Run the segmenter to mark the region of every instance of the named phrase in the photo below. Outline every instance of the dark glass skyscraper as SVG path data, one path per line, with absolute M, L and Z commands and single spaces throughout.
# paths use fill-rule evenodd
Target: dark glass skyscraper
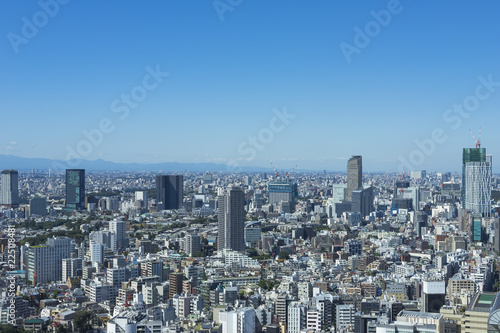
M 183 175 L 157 175 L 156 178 L 156 200 L 159 210 L 165 210 L 178 209 L 182 207 L 183 201 Z
M 66 202 L 65 209 L 69 211 L 85 209 L 85 169 L 66 169 Z

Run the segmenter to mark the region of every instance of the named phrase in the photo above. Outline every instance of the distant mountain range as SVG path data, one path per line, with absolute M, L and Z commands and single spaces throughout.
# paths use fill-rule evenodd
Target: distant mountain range
M 182 171 L 203 172 L 207 171 L 214 172 L 272 172 L 272 168 L 243 166 L 234 168 L 224 164 L 208 163 L 180 163 L 176 162 L 156 163 L 116 163 L 99 159 L 91 161 L 89 160 L 74 160 L 64 161 L 41 158 L 27 158 L 11 155 L 6 155 L 0 154 L 0 169 L 30 170 L 35 169 L 44 170 L 48 170 L 49 166 L 53 170 L 61 170 L 73 168 L 79 168 L 91 171 L 167 171 L 178 172 Z

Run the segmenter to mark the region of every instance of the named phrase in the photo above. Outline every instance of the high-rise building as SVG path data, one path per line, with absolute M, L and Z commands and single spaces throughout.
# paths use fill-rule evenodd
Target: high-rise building
M 201 240 L 200 236 L 195 234 L 187 234 L 185 237 L 185 251 L 188 256 L 191 257 L 196 253 L 201 251 L 201 244 L 200 240 Z
M 47 212 L 46 198 L 36 197 L 29 200 L 29 210 L 30 216 L 38 216 L 42 217 L 46 216 Z
M 347 187 L 346 200 L 351 201 L 352 192 L 362 186 L 362 156 L 356 155 L 351 157 L 348 161 L 347 166 Z
M 370 213 L 374 211 L 373 200 L 374 202 L 373 187 L 370 187 L 365 188 L 361 187 L 352 191 L 351 199 L 352 201 L 351 208 L 352 212 L 361 213 L 361 217 L 364 219 L 365 217 L 370 215 Z
M 135 201 L 141 203 L 141 207 L 147 209 L 148 207 L 148 192 L 146 191 L 135 191 Z
M 19 206 L 19 201 L 18 178 L 18 172 L 15 170 L 3 170 L 1 173 L 1 190 L 0 205 L 15 208 Z
M 29 270 L 28 275 L 28 279 L 32 282 L 37 284 L 52 281 L 62 281 L 62 260 L 71 257 L 71 239 L 66 237 L 59 237 L 57 238 L 49 238 L 46 243 L 46 245 L 40 246 L 32 246 L 28 248 L 28 266 Z
M 245 251 L 244 232 L 245 221 L 244 200 L 244 196 L 243 191 L 238 187 L 230 185 L 226 192 L 218 197 L 218 228 L 217 249 L 220 253 L 225 249 L 240 251 Z
M 418 237 L 422 235 L 422 228 L 428 226 L 427 224 L 428 216 L 426 212 L 422 211 L 415 211 L 414 222 L 414 229 L 415 233 Z
M 295 199 L 297 196 L 297 183 L 293 183 L 290 179 L 277 179 L 269 182 L 268 187 L 268 192 L 269 204 L 278 206 L 280 210 L 286 213 L 290 213 L 294 211 Z
M 92 264 L 93 266 L 102 265 L 104 261 L 104 245 L 99 243 L 90 243 L 90 251 Z
M 109 224 L 109 231 L 114 235 L 114 239 L 112 236 L 111 247 L 112 248 L 114 252 L 115 251 L 126 248 L 128 245 L 128 240 L 126 236 L 126 222 L 122 221 L 118 221 L 114 220 L 116 221 L 110 221 Z
M 178 209 L 182 207 L 183 203 L 183 175 L 157 175 L 156 178 L 156 200 L 159 210 L 167 210 Z
M 234 311 L 223 311 L 219 312 L 219 321 L 222 327 L 222 333 L 255 333 L 255 310 L 251 306 L 246 308 L 240 308 Z
M 354 326 L 355 322 L 355 308 L 353 304 L 347 304 L 343 305 L 336 305 L 336 329 L 340 331 L 349 331 L 349 330 L 353 331 Z
M 62 281 L 66 283 L 68 278 L 78 277 L 82 277 L 83 270 L 82 269 L 82 259 L 80 258 L 65 258 L 67 259 L 62 259 Z
M 484 216 L 490 216 L 491 212 L 491 188 L 492 166 L 492 156 L 486 154 L 486 148 L 463 148 L 463 155 L 462 182 L 462 207 L 476 214 L 480 214 Z
M 170 273 L 169 278 L 169 299 L 172 299 L 174 295 L 178 294 L 179 296 L 182 292 L 183 286 L 183 278 L 184 278 L 183 274 L 179 272 L 180 273 Z
M 333 202 L 334 204 L 339 203 L 340 203 L 346 199 L 347 185 L 345 184 L 333 184 L 332 187 L 332 194 Z
M 77 210 L 81 210 L 85 209 L 85 169 L 66 169 L 66 200 L 65 209 L 70 211 Z
M 288 307 L 287 330 L 287 332 L 292 333 L 299 333 L 307 327 L 307 305 L 303 304 L 299 302 L 292 302 Z

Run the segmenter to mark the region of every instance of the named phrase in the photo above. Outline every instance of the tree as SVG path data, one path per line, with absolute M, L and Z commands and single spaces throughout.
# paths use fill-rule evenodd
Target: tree
M 284 251 L 282 251 L 278 254 L 278 258 L 281 259 L 287 260 L 290 257 L 288 252 Z
M 73 323 L 74 321 L 74 326 L 78 333 L 79 332 L 85 332 L 88 330 L 92 329 L 92 320 L 94 315 L 93 312 L 89 311 L 79 311 L 75 313 Z

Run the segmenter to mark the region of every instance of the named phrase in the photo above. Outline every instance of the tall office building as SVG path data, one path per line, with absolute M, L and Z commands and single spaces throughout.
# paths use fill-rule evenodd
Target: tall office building
M 362 186 L 362 156 L 356 155 L 351 157 L 348 161 L 347 166 L 347 187 L 346 200 L 351 202 L 352 192 Z
M 416 235 L 418 237 L 422 235 L 422 228 L 427 227 L 428 225 L 428 216 L 426 212 L 422 211 L 415 211 L 414 220 L 414 231 Z
M 185 237 L 185 251 L 188 256 L 191 257 L 196 253 L 201 251 L 201 239 L 199 235 L 195 234 L 187 234 Z
M 71 239 L 66 237 L 59 237 L 57 238 L 49 238 L 46 243 L 46 245 L 40 246 L 33 246 L 28 248 L 28 266 L 29 270 L 28 275 L 28 279 L 32 282 L 37 283 L 45 283 L 51 281 L 62 281 L 62 260 L 71 257 Z
M 147 209 L 148 207 L 148 192 L 146 191 L 135 191 L 135 201 L 141 203 L 141 208 L 143 208 Z
M 42 217 L 46 216 L 47 212 L 46 198 L 36 197 L 29 200 L 29 210 L 30 216 L 38 216 Z
M 462 182 L 462 207 L 476 214 L 480 214 L 483 216 L 491 216 L 491 188 L 492 166 L 492 156 L 486 154 L 486 148 L 463 148 L 463 155 Z
M 299 302 L 292 302 L 288 307 L 287 328 L 287 332 L 292 333 L 299 333 L 306 329 L 307 325 L 307 305 L 303 304 Z
M 98 243 L 90 243 L 90 247 L 91 261 L 93 266 L 98 266 L 103 264 L 104 260 L 104 244 Z
M 245 251 L 244 232 L 245 215 L 244 206 L 244 196 L 243 192 L 239 187 L 233 186 L 229 186 L 226 192 L 222 195 L 218 197 L 218 227 L 217 250 L 221 253 L 223 249 L 228 249 L 238 251 Z
M 290 213 L 294 211 L 295 199 L 298 195 L 297 184 L 288 179 L 279 179 L 271 181 L 268 185 L 268 192 L 269 204 L 274 205 L 281 205 L 279 210 L 286 213 Z
M 19 201 L 18 178 L 18 172 L 15 170 L 3 170 L 1 173 L 1 190 L 0 205 L 9 207 L 14 208 L 19 206 Z
M 374 207 L 373 202 L 374 202 L 373 187 L 370 186 L 365 189 L 361 187 L 352 191 L 351 197 L 352 203 L 351 208 L 352 212 L 360 213 L 363 220 L 367 216 L 374 211 Z
M 125 249 L 128 245 L 128 240 L 126 236 L 126 222 L 122 221 L 110 221 L 109 224 L 109 230 L 112 234 L 111 241 L 111 247 L 113 251 L 116 251 L 120 249 Z
M 178 209 L 182 207 L 183 201 L 183 175 L 157 175 L 156 178 L 156 200 L 159 210 L 167 210 Z
M 77 210 L 81 210 L 85 209 L 85 169 L 66 169 L 66 202 L 65 209 L 70 211 Z
M 83 267 L 81 258 L 65 258 L 67 259 L 62 259 L 62 281 L 66 283 L 68 278 L 78 277 L 82 277 Z

